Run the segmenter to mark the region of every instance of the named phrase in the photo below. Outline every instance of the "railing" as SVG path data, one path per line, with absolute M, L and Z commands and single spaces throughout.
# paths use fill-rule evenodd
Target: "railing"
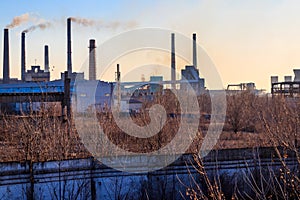
M 62 93 L 64 92 L 64 88 L 63 84 L 58 83 L 58 85 L 52 85 L 33 83 L 25 83 L 21 84 L 14 84 L 4 85 L 0 85 L 0 95 L 5 95 L 12 94 L 16 95 L 20 94 L 20 95 L 24 94 L 43 93 Z
M 299 97 L 300 95 L 300 82 L 294 82 L 288 81 L 290 82 L 282 82 L 272 83 L 271 91 L 272 95 L 281 95 L 291 97 Z

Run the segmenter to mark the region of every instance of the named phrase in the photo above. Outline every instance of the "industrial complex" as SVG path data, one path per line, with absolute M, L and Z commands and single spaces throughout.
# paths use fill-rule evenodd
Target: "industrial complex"
M 44 67 L 36 65 L 30 67 L 26 66 L 26 32 L 21 32 L 21 79 L 10 78 L 9 35 L 9 29 L 4 28 L 3 63 L 3 79 L 0 79 L 0 107 L 2 112 L 12 112 L 16 113 L 34 111 L 38 111 L 41 103 L 58 102 L 61 106 L 61 111 L 63 115 L 66 106 L 67 111 L 70 115 L 72 96 L 76 97 L 74 102 L 77 107 L 77 111 L 84 111 L 92 106 L 99 110 L 109 109 L 112 103 L 117 103 L 122 111 L 138 111 L 144 100 L 151 100 L 157 92 L 163 92 L 167 89 L 163 85 L 170 85 L 172 90 L 187 90 L 187 84 L 193 88 L 197 95 L 207 92 L 205 85 L 205 79 L 200 77 L 197 62 L 197 51 L 196 34 L 192 34 L 193 64 L 186 66 L 181 71 L 181 80 L 176 80 L 175 34 L 171 33 L 171 55 L 170 72 L 171 76 L 171 80 L 164 80 L 163 76 L 151 76 L 150 81 L 136 82 L 121 82 L 120 77 L 120 65 L 116 66 L 116 73 L 115 82 L 106 82 L 101 80 L 97 80 L 96 69 L 96 40 L 92 39 L 89 40 L 89 72 L 87 81 L 83 72 L 74 72 L 72 68 L 72 35 L 71 18 L 67 18 L 67 62 L 66 71 L 61 73 L 61 78 L 58 80 L 50 81 L 49 60 L 49 49 L 48 45 L 44 45 Z M 291 76 L 286 76 L 284 82 L 278 82 L 278 76 L 271 76 L 271 93 L 274 95 L 297 96 L 300 92 L 300 70 L 294 69 L 295 77 L 293 81 Z M 246 90 L 251 90 L 257 93 L 262 92 L 255 89 L 255 83 L 241 83 L 239 84 L 229 84 L 227 88 L 227 92 L 236 92 Z M 83 85 L 86 87 L 97 84 L 96 91 L 79 90 L 80 95 L 76 89 Z M 114 95 L 115 88 L 120 94 Z M 140 87 L 130 87 L 138 85 Z M 92 98 L 92 102 L 87 100 Z
M 186 90 L 189 83 L 198 95 L 205 92 L 205 83 L 204 78 L 200 78 L 197 64 L 196 33 L 193 34 L 193 65 L 187 66 L 181 70 L 181 80 L 176 80 L 175 37 L 174 33 L 171 34 L 171 65 L 170 69 L 171 75 L 171 80 L 163 80 L 163 76 L 152 76 L 148 82 L 123 82 L 120 85 L 120 65 L 117 66 L 116 77 L 115 82 L 108 82 L 97 80 L 96 69 L 96 53 L 95 55 L 96 42 L 93 38 L 89 40 L 89 69 L 88 80 L 86 80 L 83 72 L 74 72 L 72 68 L 72 47 L 71 43 L 72 31 L 71 24 L 73 19 L 67 18 L 67 64 L 66 71 L 61 73 L 61 78 L 58 80 L 50 81 L 49 61 L 49 49 L 48 45 L 44 45 L 44 68 L 36 65 L 30 67 L 26 66 L 26 32 L 21 32 L 21 79 L 10 78 L 9 49 L 9 29 L 5 28 L 4 33 L 3 58 L 3 79 L 0 79 L 0 104 L 2 112 L 21 112 L 38 111 L 40 104 L 48 102 L 58 102 L 62 107 L 62 114 L 64 114 L 65 105 L 70 110 L 72 96 L 76 96 L 76 101 L 80 102 L 80 106 L 77 102 L 77 110 L 83 111 L 92 106 L 100 110 L 110 107 L 111 103 L 116 102 L 121 105 L 121 109 L 128 111 L 132 109 L 137 111 L 141 105 L 143 100 L 153 99 L 153 96 L 158 92 L 164 92 L 164 85 L 170 85 L 173 90 Z M 85 90 L 85 93 L 77 94 L 76 88 L 75 84 L 87 86 L 97 84 L 97 89 L 92 93 Z M 114 87 L 120 87 L 120 95 L 113 95 Z M 94 105 L 90 105 L 89 101 L 84 100 L 95 97 Z M 133 85 L 139 85 L 139 88 L 135 87 L 133 92 Z

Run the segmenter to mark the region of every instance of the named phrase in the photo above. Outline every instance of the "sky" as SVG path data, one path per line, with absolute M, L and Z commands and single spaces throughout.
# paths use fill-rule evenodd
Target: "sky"
M 0 10 L 1 15 L 0 26 L 4 28 L 11 23 L 14 17 L 25 15 L 29 16 L 29 20 L 15 27 L 10 29 L 10 77 L 20 78 L 20 33 L 29 27 L 43 23 L 50 23 L 49 27 L 32 31 L 26 34 L 26 69 L 35 64 L 43 66 L 43 49 L 45 44 L 49 45 L 51 77 L 52 80 L 60 77 L 60 72 L 66 70 L 66 18 L 71 17 L 83 18 L 95 22 L 94 26 L 86 26 L 78 24 L 72 24 L 72 41 L 73 71 L 80 71 L 83 64 L 87 62 L 88 54 L 88 42 L 90 38 L 96 39 L 97 46 L 115 36 L 125 31 L 151 27 L 172 30 L 191 38 L 192 33 L 197 33 L 197 41 L 205 50 L 214 63 L 223 82 L 224 88 L 229 84 L 247 82 L 254 82 L 257 88 L 270 91 L 270 76 L 278 75 L 281 82 L 286 74 L 293 76 L 293 68 L 300 68 L 300 1 L 294 0 L 203 0 L 145 0 L 141 1 L 133 0 L 117 0 L 113 1 L 91 0 L 67 0 L 61 1 L 55 0 L 47 1 L 33 0 L 29 1 L 11 0 L 2 2 Z M 169 59 L 165 59 L 166 55 L 145 51 L 138 55 L 128 55 L 127 60 L 139 58 L 141 60 L 145 59 L 146 64 L 159 61 L 168 65 Z M 114 77 L 113 70 L 108 70 L 106 75 L 101 75 L 101 79 L 112 81 Z M 3 31 L 0 31 L 1 42 L 0 59 L 2 63 Z M 185 62 L 178 59 L 177 68 L 180 69 L 184 67 Z M 159 67 L 158 70 L 153 70 L 150 75 L 160 75 Z M 131 70 L 129 65 L 125 62 L 123 69 Z M 138 73 L 135 79 L 140 80 L 143 75 Z M 2 77 L 2 64 L 0 67 L 0 77 Z

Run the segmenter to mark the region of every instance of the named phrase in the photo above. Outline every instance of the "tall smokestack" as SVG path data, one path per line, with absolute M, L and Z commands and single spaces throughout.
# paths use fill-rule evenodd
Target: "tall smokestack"
M 197 70 L 197 48 L 196 37 L 196 33 L 193 33 L 193 65 Z
M 9 83 L 9 78 L 10 80 L 9 73 L 9 34 L 8 29 L 4 29 L 4 44 L 3 48 L 4 46 L 3 53 L 3 83 Z
M 71 18 L 68 18 L 67 21 L 67 68 L 69 77 L 71 77 L 72 73 L 72 61 L 71 52 L 72 54 L 71 49 Z
M 45 72 L 49 72 L 49 52 L 48 45 L 45 45 L 44 48 L 44 66 Z
M 25 81 L 25 77 L 26 63 L 25 44 L 25 32 L 22 32 L 21 35 L 21 80 L 24 81 Z
M 175 89 L 176 87 L 176 86 L 175 82 L 172 82 L 176 80 L 176 68 L 175 64 L 176 66 L 175 61 L 176 63 L 175 58 L 175 35 L 173 32 L 171 35 L 171 74 L 172 88 Z
M 95 41 L 94 39 L 90 39 L 89 42 L 89 80 L 96 80 L 96 61 L 95 50 L 96 46 L 95 45 Z
M 119 82 L 120 82 L 120 68 L 119 64 L 117 64 L 117 68 L 116 77 L 116 81 Z

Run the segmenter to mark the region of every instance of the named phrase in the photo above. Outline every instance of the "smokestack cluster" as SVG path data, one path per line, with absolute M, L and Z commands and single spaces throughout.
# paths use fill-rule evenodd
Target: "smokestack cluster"
M 197 48 L 196 37 L 196 33 L 193 33 L 193 65 L 197 70 Z
M 3 53 L 3 83 L 9 83 L 9 78 L 10 80 L 9 73 L 9 32 L 7 31 L 10 31 L 6 28 L 5 30 L 4 28 L 4 43 L 3 48 L 4 46 Z
M 21 35 L 21 80 L 24 81 L 25 81 L 25 77 L 26 65 L 25 48 L 25 32 L 22 32 Z
M 175 81 L 174 83 L 173 81 L 177 80 L 176 79 L 176 65 L 175 61 L 176 63 L 175 58 L 175 35 L 173 32 L 171 35 L 171 80 L 173 83 L 172 84 L 172 88 L 175 89 L 176 87 Z
M 67 21 L 67 69 L 69 78 L 71 77 L 72 73 L 72 64 L 71 49 L 71 24 L 72 18 L 68 18 Z
M 96 80 L 96 59 L 95 50 L 96 46 L 95 45 L 95 41 L 94 39 L 90 39 L 89 42 L 89 80 Z
M 49 72 L 49 52 L 48 45 L 45 45 L 44 48 L 44 66 L 45 72 Z
M 98 20 L 98 21 L 81 18 L 75 18 L 71 17 L 67 19 L 67 68 L 69 79 L 72 75 L 72 61 L 71 26 L 72 21 L 80 24 L 86 26 L 95 26 L 103 28 L 109 28 L 113 29 L 121 27 L 122 28 L 128 27 L 132 27 L 136 26 L 136 23 L 130 22 L 126 23 L 120 22 L 112 22 L 106 23 L 102 21 Z M 14 28 L 26 23 L 35 19 L 27 13 L 19 16 L 14 17 L 11 23 L 7 25 L 4 30 L 3 61 L 3 83 L 9 83 L 10 78 L 9 73 L 10 69 L 9 68 L 9 28 Z M 24 30 L 21 34 L 21 80 L 25 82 L 26 66 L 26 33 L 33 31 L 36 29 L 45 29 L 53 24 L 50 22 L 44 22 L 39 24 L 32 26 Z M 96 61 L 95 50 L 96 46 L 95 44 L 95 40 L 90 40 L 90 52 L 89 75 L 89 80 L 96 80 Z M 45 47 L 44 63 L 45 67 L 45 72 L 49 72 L 49 52 L 47 44 Z

